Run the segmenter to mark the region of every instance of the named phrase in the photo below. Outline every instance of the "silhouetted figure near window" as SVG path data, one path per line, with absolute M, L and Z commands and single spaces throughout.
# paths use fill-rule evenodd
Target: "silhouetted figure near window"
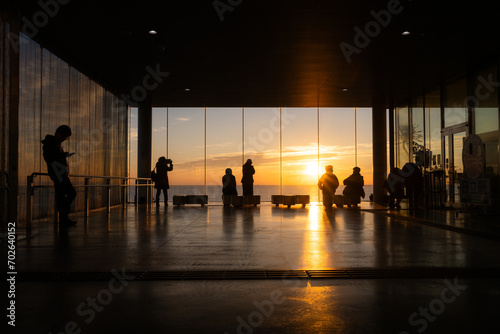
M 228 168 L 227 168 L 225 172 L 225 174 L 222 178 L 222 186 L 223 198 L 224 200 L 224 196 L 236 196 L 238 195 L 236 185 L 236 181 L 235 177 L 232 173 L 232 169 Z M 229 206 L 229 204 L 225 202 L 224 206 Z
M 333 200 L 335 192 L 339 185 L 339 182 L 335 174 L 333 174 L 333 166 L 329 165 L 325 167 L 326 173 L 321 176 L 318 183 L 318 187 L 322 190 L 323 196 L 323 205 L 327 208 L 331 208 L 333 204 Z
M 250 159 L 249 158 L 243 166 L 243 175 L 241 181 L 243 188 L 243 194 L 244 196 L 249 195 L 253 195 L 253 182 L 254 184 L 253 174 L 255 174 L 255 170 L 253 166 L 252 165 L 252 160 Z
M 404 182 L 404 178 L 400 175 L 401 170 L 395 166 L 391 171 L 383 185 L 389 194 L 389 204 L 388 202 L 389 209 L 401 209 L 400 203 L 404 195 L 404 188 L 403 190 Z
M 57 208 L 59 215 L 59 222 L 62 226 L 75 225 L 76 221 L 69 219 L 68 215 L 70 211 L 71 205 L 76 196 L 76 192 L 69 178 L 69 172 L 67 160 L 67 157 L 74 155 L 73 153 L 64 152 L 61 144 L 72 135 L 71 130 L 68 125 L 62 125 L 57 128 L 54 136 L 50 135 L 46 135 L 45 139 L 41 141 L 43 145 L 43 155 L 44 159 L 47 164 L 48 173 L 54 184 Z
M 156 194 L 156 205 L 159 206 L 160 195 L 163 190 L 165 206 L 168 206 L 168 195 L 169 183 L 167 171 L 168 172 L 173 170 L 173 164 L 171 159 L 167 159 L 163 156 L 158 159 L 158 161 L 156 164 L 156 171 L 155 188 L 157 189 Z
M 351 197 L 348 205 L 349 208 L 352 204 L 355 208 L 360 202 L 360 197 L 365 198 L 365 193 L 363 188 L 364 184 L 364 180 L 362 175 L 360 173 L 360 167 L 353 167 L 353 173 L 342 182 L 346 186 L 343 191 L 343 195 Z
M 407 162 L 403 167 L 400 173 L 404 180 L 404 184 L 406 188 L 406 193 L 408 198 L 409 208 L 411 210 L 417 209 L 419 206 L 419 201 L 421 193 L 423 190 L 423 184 L 424 184 L 422 172 L 420 168 L 415 163 Z
M 235 177 L 232 173 L 232 169 L 228 168 L 227 168 L 225 172 L 225 174 L 222 178 L 222 182 L 223 186 L 222 191 L 223 191 L 223 195 L 227 195 L 232 196 L 230 195 L 236 196 L 238 195 L 236 185 L 236 181 Z

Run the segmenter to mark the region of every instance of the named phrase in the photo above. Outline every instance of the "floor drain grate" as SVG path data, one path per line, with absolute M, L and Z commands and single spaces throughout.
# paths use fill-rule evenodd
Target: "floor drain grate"
M 128 277 L 133 276 L 135 281 L 157 281 L 180 280 L 250 280 L 303 279 L 392 279 L 447 278 L 451 277 L 470 278 L 500 278 L 500 268 L 398 268 L 392 269 L 350 268 L 348 269 L 320 270 L 239 270 L 217 271 L 142 271 L 124 272 Z M 17 279 L 22 282 L 69 281 L 108 281 L 114 277 L 113 272 L 18 272 Z

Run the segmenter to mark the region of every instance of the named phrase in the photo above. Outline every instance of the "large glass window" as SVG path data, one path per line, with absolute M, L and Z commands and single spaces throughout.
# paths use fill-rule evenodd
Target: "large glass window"
M 171 189 L 169 195 L 171 201 L 173 194 L 208 194 L 210 203 L 221 202 L 221 180 L 226 168 L 231 168 L 236 178 L 239 194 L 242 194 L 241 181 L 243 163 L 248 159 L 252 159 L 256 172 L 254 176 L 254 193 L 261 196 L 261 201 L 270 201 L 273 194 L 309 194 L 312 202 L 320 201 L 317 183 L 326 165 L 332 164 L 340 183 L 352 173 L 352 168 L 356 166 L 361 168 L 367 187 L 372 185 L 372 142 L 371 109 L 338 108 L 248 108 L 156 108 L 153 111 L 153 166 L 159 156 L 166 156 L 172 159 L 174 164 L 174 171 L 169 174 Z M 132 151 L 136 148 L 132 137 L 131 142 Z M 133 130 L 135 123 L 130 123 Z M 337 193 L 342 192 L 342 185 Z
M 425 122 L 426 150 L 429 156 L 429 161 L 426 165 L 429 171 L 439 169 L 441 168 L 442 159 L 441 146 L 441 119 L 440 96 L 439 90 L 437 90 L 425 95 Z
M 244 108 L 244 155 L 240 162 L 244 162 L 248 159 L 252 159 L 256 172 L 254 176 L 254 193 L 259 194 L 262 201 L 270 201 L 273 194 L 280 194 L 280 108 Z M 287 113 L 284 117 L 285 128 L 290 120 Z M 241 165 L 237 170 L 237 174 L 241 176 Z M 237 183 L 240 184 L 240 178 L 237 177 Z
M 282 122 L 282 176 L 283 194 L 302 194 L 311 196 L 311 201 L 317 201 L 317 177 L 318 155 L 318 133 L 317 108 L 282 108 L 282 120 L 286 119 L 286 122 Z M 337 125 L 331 124 L 332 128 Z
M 480 73 L 476 78 L 475 87 L 475 96 L 477 99 L 475 102 L 475 133 L 479 135 L 485 144 L 486 164 L 485 175 L 489 178 L 498 176 L 499 170 L 499 103 L 498 88 L 490 83 L 498 83 L 498 70 L 496 66 Z
M 361 173 L 364 177 L 366 198 L 364 199 L 368 201 L 368 196 L 374 191 L 371 189 L 373 182 L 373 146 L 372 125 L 371 121 L 366 120 L 371 120 L 372 114 L 372 108 L 357 108 L 356 112 L 357 114 L 357 120 L 356 124 L 357 130 L 357 166 L 361 168 Z M 348 173 L 352 173 L 352 168 Z
M 356 141 L 355 120 L 355 108 L 322 108 L 320 111 L 320 156 L 319 177 L 325 172 L 325 165 L 332 165 L 334 169 L 334 173 L 338 178 L 341 185 L 343 180 L 349 176 L 352 172 L 352 168 L 356 166 L 356 149 L 355 145 Z M 338 194 L 342 193 L 343 186 L 341 186 L 337 192 Z
M 462 79 L 446 86 L 444 118 L 445 127 L 447 127 L 463 123 L 468 121 L 467 102 L 467 83 L 466 79 Z
M 209 197 L 209 202 L 222 202 L 222 178 L 225 173 L 226 168 L 231 168 L 239 186 L 242 174 L 242 108 L 207 108 L 207 144 L 206 148 L 207 152 L 207 159 L 206 163 L 207 167 L 206 175 L 207 185 L 207 194 Z M 242 190 L 237 193 L 242 196 Z
M 498 83 L 498 75 L 497 68 L 495 67 L 481 73 L 476 77 L 475 90 L 475 134 L 481 134 L 499 130 L 499 117 L 498 94 L 498 87 L 492 85 L 491 83 Z
M 168 122 L 169 126 L 168 139 L 168 158 L 172 159 L 174 167 L 173 171 L 169 173 L 169 181 L 171 191 L 168 192 L 170 201 L 174 194 L 205 194 L 205 113 L 204 108 L 168 108 Z
M 396 110 L 397 123 L 397 127 L 396 131 L 397 137 L 396 141 L 397 149 L 396 167 L 403 168 L 404 164 L 410 161 L 410 131 L 408 107 L 398 108 Z
M 422 97 L 413 103 L 411 111 L 411 115 L 412 125 L 410 130 L 411 142 L 412 160 L 419 166 L 426 166 L 429 159 L 426 156 L 426 150 L 424 146 L 424 115 L 423 102 Z

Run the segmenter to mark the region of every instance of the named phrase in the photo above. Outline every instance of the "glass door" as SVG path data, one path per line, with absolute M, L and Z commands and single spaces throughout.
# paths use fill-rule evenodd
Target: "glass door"
M 460 204 L 460 182 L 464 175 L 464 170 L 462 158 L 463 143 L 467 135 L 467 128 L 463 126 L 443 129 L 442 142 L 445 161 L 445 166 L 444 164 L 446 182 L 447 202 L 451 204 L 455 203 Z

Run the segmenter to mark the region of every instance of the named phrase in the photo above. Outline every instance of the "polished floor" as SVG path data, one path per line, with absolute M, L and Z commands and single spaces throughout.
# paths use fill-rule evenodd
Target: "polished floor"
M 30 229 L 19 225 L 16 258 L 18 275 L 16 289 L 16 332 L 23 333 L 355 333 L 491 333 L 490 328 L 497 328 L 500 311 L 500 230 L 492 219 L 453 211 L 389 211 L 364 202 L 361 209 L 334 209 L 328 212 L 321 206 L 293 207 L 289 209 L 265 204 L 256 207 L 226 208 L 219 205 L 151 208 L 140 207 L 114 208 L 109 215 L 102 211 L 92 212 L 88 220 L 76 215 L 77 226 L 61 229 L 49 222 L 34 222 Z

